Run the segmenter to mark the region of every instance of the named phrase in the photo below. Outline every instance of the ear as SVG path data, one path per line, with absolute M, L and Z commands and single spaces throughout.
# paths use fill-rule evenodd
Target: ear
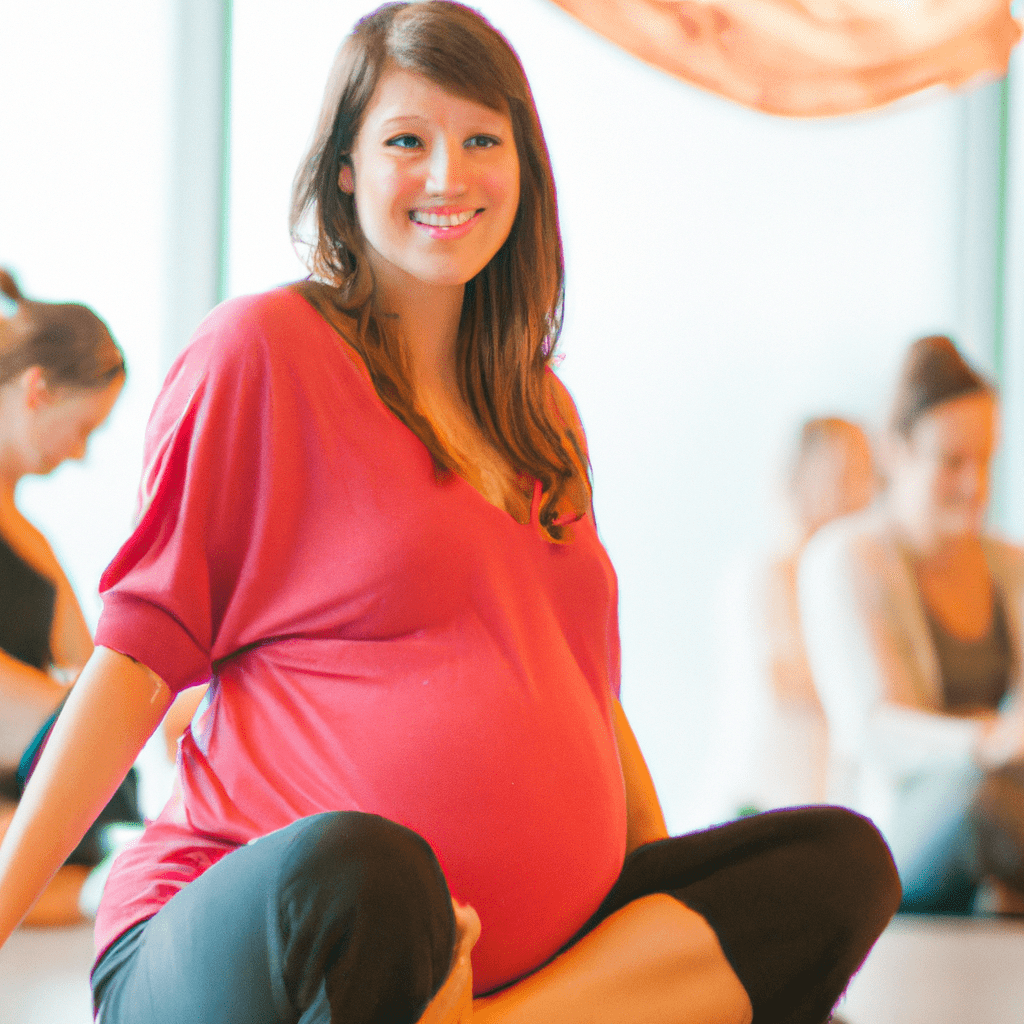
M 353 170 L 350 162 L 347 157 L 342 165 L 339 173 L 338 184 L 341 191 L 352 196 L 355 190 Z
M 37 364 L 24 370 L 19 379 L 19 385 L 27 407 L 33 409 L 45 404 L 52 402 L 52 394 L 47 384 L 43 370 Z

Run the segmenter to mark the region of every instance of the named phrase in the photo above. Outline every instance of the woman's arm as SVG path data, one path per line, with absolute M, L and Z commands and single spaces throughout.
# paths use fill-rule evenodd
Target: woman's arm
M 114 793 L 146 741 L 158 725 L 173 698 L 167 686 L 146 667 L 109 649 L 98 648 L 84 669 L 59 718 L 0 847 L 0 944 L 4 943 Z
M 57 598 L 51 635 L 51 654 L 54 664 L 60 668 L 77 670 L 84 666 L 93 652 L 92 636 L 72 587 L 61 569 L 57 581 Z
M 627 853 L 644 844 L 668 837 L 668 832 L 652 778 L 634 734 L 620 702 L 616 698 L 613 704 L 615 732 L 626 790 L 627 816 Z
M 0 764 L 8 767 L 16 765 L 26 747 L 66 694 L 66 688 L 45 672 L 0 650 Z

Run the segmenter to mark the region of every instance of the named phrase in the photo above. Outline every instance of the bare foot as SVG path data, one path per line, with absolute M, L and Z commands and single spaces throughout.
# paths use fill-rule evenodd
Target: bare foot
M 461 905 L 453 900 L 457 934 L 457 940 L 448 977 L 419 1020 L 419 1024 L 470 1024 L 472 1013 L 472 972 L 470 954 L 480 935 L 481 923 L 475 910 L 470 905 Z

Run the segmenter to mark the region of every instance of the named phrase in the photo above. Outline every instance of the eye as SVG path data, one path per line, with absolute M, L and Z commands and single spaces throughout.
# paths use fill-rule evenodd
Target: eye
M 405 133 L 388 139 L 384 145 L 402 149 L 413 149 L 422 146 L 421 140 L 413 134 Z
M 464 144 L 465 148 L 491 148 L 501 145 L 501 140 L 494 136 L 483 134 L 478 134 L 468 138 Z

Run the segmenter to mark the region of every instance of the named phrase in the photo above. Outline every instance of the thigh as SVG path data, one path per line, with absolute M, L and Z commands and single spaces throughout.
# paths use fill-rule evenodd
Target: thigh
M 828 1014 L 899 904 L 899 881 L 887 846 L 869 821 L 841 808 L 819 807 L 767 812 L 704 831 L 645 845 L 629 854 L 618 881 L 584 932 L 630 901 L 655 892 L 667 892 L 703 916 L 713 928 L 725 954 L 752 1001 L 755 1023 L 819 1024 Z
M 310 1024 L 327 1024 L 333 1008 L 344 1007 L 346 1020 L 356 1024 L 378 1020 L 415 1021 L 447 972 L 454 940 L 454 925 L 448 888 L 427 843 L 405 828 L 372 815 L 337 813 L 311 816 L 231 853 L 177 893 L 154 917 L 121 938 L 99 962 L 92 981 L 101 1024 Z

